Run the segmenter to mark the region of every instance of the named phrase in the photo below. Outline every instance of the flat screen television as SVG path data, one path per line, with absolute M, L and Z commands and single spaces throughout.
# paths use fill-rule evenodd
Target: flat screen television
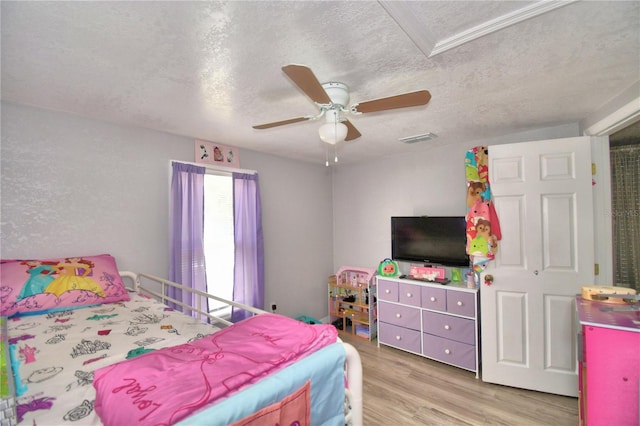
M 392 259 L 398 261 L 421 262 L 427 264 L 438 264 L 448 266 L 469 266 L 469 257 L 466 252 L 466 222 L 464 216 L 414 216 L 412 217 L 391 217 Z

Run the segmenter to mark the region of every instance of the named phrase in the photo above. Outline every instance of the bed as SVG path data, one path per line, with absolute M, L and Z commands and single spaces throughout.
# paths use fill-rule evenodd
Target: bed
M 37 262 L 28 265 L 23 261 L 2 261 L 0 292 L 5 329 L 1 338 L 8 351 L 12 377 L 12 394 L 2 402 L 11 401 L 15 405 L 14 418 L 5 424 L 46 425 L 131 425 L 136 424 L 225 425 L 303 424 L 322 425 L 362 424 L 362 369 L 358 352 L 349 344 L 341 341 L 331 325 L 313 325 L 232 302 L 147 274 L 118 271 L 103 271 L 102 258 L 90 257 L 91 265 L 82 267 L 77 258 Z M 209 312 L 210 303 L 215 303 L 221 313 L 229 307 L 250 312 L 250 317 L 233 325 L 221 315 Z M 167 296 L 169 287 L 194 294 L 193 308 Z M 19 286 L 10 287 L 12 267 L 30 271 Z M 93 279 L 94 283 L 81 279 L 55 280 L 66 273 L 57 265 L 62 262 L 76 265 L 67 269 L 68 275 Z M 96 284 L 103 290 L 98 296 Z M 37 302 L 37 294 L 46 296 Z

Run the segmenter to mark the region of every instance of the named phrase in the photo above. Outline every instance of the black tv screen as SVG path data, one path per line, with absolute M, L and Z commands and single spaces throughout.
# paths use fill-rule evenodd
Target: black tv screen
M 466 222 L 464 216 L 415 216 L 413 217 L 391 217 L 392 259 L 399 261 L 421 262 L 427 264 L 438 264 L 448 266 L 469 266 L 469 257 L 466 252 Z

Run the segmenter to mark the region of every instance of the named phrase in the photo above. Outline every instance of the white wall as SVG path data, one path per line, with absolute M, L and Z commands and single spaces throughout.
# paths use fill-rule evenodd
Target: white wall
M 305 315 L 320 319 L 327 315 L 327 277 L 334 273 L 332 263 L 333 254 L 331 188 L 331 170 L 322 165 L 293 161 L 252 151 L 241 151 L 241 161 L 244 168 L 259 170 L 265 245 L 265 268 L 266 280 L 265 309 L 270 310 L 272 302 L 277 304 L 277 312 L 292 316 Z
M 379 261 L 391 256 L 390 217 L 396 215 L 462 215 L 466 213 L 465 203 L 466 189 L 464 159 L 466 151 L 477 145 L 492 145 L 536 140 L 579 136 L 578 124 L 572 124 L 519 133 L 489 140 L 481 140 L 440 147 L 436 140 L 422 143 L 423 147 L 408 155 L 399 155 L 335 170 L 333 182 L 334 252 L 334 269 L 344 266 L 354 266 L 377 268 Z M 408 265 L 400 263 L 401 272 L 407 273 Z
M 2 187 L 1 221 L 2 243 L 0 251 L 2 257 L 32 258 L 109 253 L 115 256 L 121 269 L 142 271 L 166 277 L 168 273 L 168 159 L 193 160 L 193 143 L 187 139 L 142 129 L 121 127 L 64 114 L 2 103 Z
M 122 127 L 55 112 L 2 103 L 0 254 L 2 258 L 54 257 L 110 253 L 116 257 L 120 268 L 146 272 L 163 277 L 168 276 L 168 160 L 193 161 L 193 139 L 137 128 Z M 266 307 L 276 302 L 279 312 L 289 316 L 306 315 L 321 319 L 327 315 L 326 278 L 341 266 L 377 267 L 379 261 L 390 256 L 389 218 L 393 215 L 464 215 L 465 209 L 464 153 L 473 146 L 562 137 L 578 136 L 578 125 L 568 125 L 517 134 L 495 139 L 442 147 L 434 140 L 410 155 L 390 157 L 362 164 L 332 167 L 294 161 L 252 151 L 240 150 L 241 167 L 259 171 L 265 243 Z
M 2 108 L 0 251 L 1 258 L 34 258 L 109 253 L 115 256 L 120 268 L 145 272 L 164 277 L 168 276 L 169 234 L 168 230 L 169 160 L 194 161 L 194 139 L 137 128 L 122 127 L 61 113 L 3 103 Z M 258 171 L 261 187 L 266 264 L 266 303 L 277 302 L 279 312 L 292 316 L 304 314 L 320 318 L 326 315 L 326 277 L 332 273 L 331 175 L 325 167 L 296 162 L 255 152 L 240 150 L 241 167 Z

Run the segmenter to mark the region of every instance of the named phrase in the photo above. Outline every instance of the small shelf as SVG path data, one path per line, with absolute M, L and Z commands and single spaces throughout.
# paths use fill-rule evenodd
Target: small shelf
M 369 307 L 369 305 L 367 304 L 363 304 L 355 302 L 340 301 L 336 301 L 336 304 L 342 306 L 342 305 L 349 306 L 353 306 L 361 308 L 368 309 Z
M 333 287 L 346 289 L 353 290 L 363 287 L 367 287 L 367 284 L 365 283 L 360 282 L 355 285 L 344 283 L 339 283 L 331 284 Z
M 344 312 L 334 312 L 329 313 L 333 316 L 343 318 L 348 318 L 353 321 L 355 321 L 362 324 L 369 325 L 369 317 L 368 313 L 345 310 Z
M 376 300 L 375 277 L 376 271 L 371 269 L 352 267 L 344 267 L 339 269 L 337 274 L 329 277 L 328 289 L 329 315 L 330 321 L 341 334 L 346 334 L 367 340 L 372 340 L 376 338 L 377 334 Z

